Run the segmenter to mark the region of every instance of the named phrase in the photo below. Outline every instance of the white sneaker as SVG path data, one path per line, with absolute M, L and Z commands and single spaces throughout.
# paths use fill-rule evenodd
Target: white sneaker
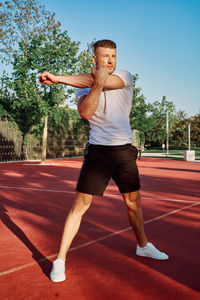
M 57 259 L 53 262 L 53 266 L 50 274 L 50 279 L 54 282 L 61 282 L 65 280 L 66 279 L 65 272 L 65 262 L 61 259 Z
M 163 252 L 160 252 L 153 244 L 148 242 L 145 247 L 140 247 L 137 245 L 136 251 L 136 255 L 140 256 L 147 257 L 160 260 L 167 260 L 169 258 L 168 255 Z

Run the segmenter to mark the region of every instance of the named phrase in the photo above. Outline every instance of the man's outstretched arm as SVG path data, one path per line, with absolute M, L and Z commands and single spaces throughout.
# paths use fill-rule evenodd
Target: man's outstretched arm
M 57 76 L 52 74 L 48 72 L 43 72 L 39 77 L 39 83 L 46 84 L 46 85 L 59 84 L 64 84 L 72 86 L 78 88 L 86 88 L 91 87 L 94 81 L 93 75 L 89 74 L 70 75 L 61 76 Z
M 43 72 L 39 77 L 39 83 L 48 84 L 46 85 L 59 84 L 64 84 L 72 86 L 78 88 L 91 88 L 94 82 L 94 77 L 96 72 L 96 68 L 95 71 L 93 68 L 92 74 L 81 74 L 75 75 L 57 76 L 52 74 L 48 72 Z M 114 89 L 118 89 L 124 87 L 124 83 L 122 79 L 120 77 L 116 75 L 111 74 L 109 75 L 108 75 L 103 87 L 103 88 Z

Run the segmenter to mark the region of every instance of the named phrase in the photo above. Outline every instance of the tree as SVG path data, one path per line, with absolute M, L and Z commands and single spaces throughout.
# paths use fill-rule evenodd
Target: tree
M 150 128 L 150 126 L 148 114 L 148 104 L 146 104 L 144 95 L 141 92 L 141 88 L 135 86 L 138 80 L 139 79 L 138 74 L 134 74 L 136 75 L 133 75 L 133 99 L 132 106 L 130 114 L 130 120 L 131 128 L 139 131 L 140 132 L 139 136 L 140 138 L 141 144 L 145 143 L 147 133 Z
M 77 68 L 78 66 L 78 72 L 81 73 L 90 73 L 91 71 L 91 67 L 93 66 L 92 55 L 93 55 L 92 46 L 93 42 L 87 44 L 87 50 L 83 50 L 80 54 L 78 58 L 78 63 Z
M 32 80 L 27 80 L 27 76 L 26 72 L 21 70 L 20 76 L 14 75 L 15 76 L 12 80 L 5 76 L 2 79 L 3 85 L 2 89 L 1 106 L 6 114 L 6 116 L 4 112 L 4 116 L 9 120 L 15 123 L 18 128 L 22 133 L 21 158 L 25 158 L 24 147 L 26 135 L 28 134 L 33 126 L 39 123 L 44 112 L 40 102 L 40 96 L 37 91 L 35 82 Z
M 186 144 L 188 140 L 187 131 L 188 122 L 186 114 L 184 111 L 178 111 L 178 112 L 176 115 L 176 119 L 172 128 L 171 129 L 171 135 L 170 140 L 171 138 L 171 144 L 173 144 L 175 146 L 179 146 L 179 147 Z
M 55 14 L 52 14 L 46 10 L 44 6 L 42 6 L 38 0 L 10 0 L 0 4 L 0 40 L 2 45 L 0 52 L 2 62 L 13 63 L 14 72 L 6 90 L 4 88 L 4 99 L 9 102 L 5 105 L 9 112 L 9 118 L 14 118 L 23 133 L 23 144 L 27 133 L 29 132 L 36 120 L 41 118 L 41 116 L 38 112 L 39 107 L 36 103 L 39 95 L 38 92 L 37 87 L 34 82 L 34 76 L 29 74 L 29 64 L 27 61 L 30 56 L 30 52 L 28 55 L 28 49 L 30 40 L 34 37 L 38 37 L 42 34 L 51 37 L 55 29 L 60 30 L 60 22 L 55 22 Z M 23 118 L 20 117 L 21 113 L 20 109 L 27 108 L 27 104 L 29 107 L 28 111 L 32 105 L 36 108 L 35 112 L 36 116 L 34 118 L 32 112 L 23 113 Z M 14 117 L 13 113 L 13 109 L 17 111 Z M 8 93 L 8 92 L 12 94 L 11 98 Z M 30 114 L 31 118 L 28 118 L 28 114 Z M 46 107 L 43 104 L 43 109 Z
M 191 138 L 192 144 L 199 147 L 200 145 L 200 114 L 198 114 L 192 117 L 188 120 L 191 124 Z
M 46 36 L 34 37 L 31 42 L 27 49 L 30 56 L 28 60 L 30 65 L 30 69 L 38 72 L 38 74 L 45 70 L 47 70 L 52 73 L 56 75 L 61 75 L 74 74 L 77 69 L 79 43 L 73 42 L 68 35 L 67 31 L 60 32 L 54 29 L 52 36 Z M 42 161 L 45 161 L 46 157 L 47 131 L 47 121 L 48 117 L 51 113 L 52 108 L 57 105 L 62 103 L 70 96 L 74 89 L 66 88 L 62 85 L 58 85 L 48 86 L 42 85 L 38 86 L 40 91 L 42 99 L 46 104 L 45 123 L 43 135 Z
M 2 94 L 3 99 L 0 107 L 0 111 L 7 111 L 9 119 L 15 120 L 19 129 L 23 132 L 23 142 L 26 136 L 36 124 L 41 124 L 41 120 L 47 125 L 47 118 L 51 115 L 53 108 L 66 101 L 74 91 L 73 88 L 67 88 L 63 85 L 55 85 L 49 86 L 37 84 L 37 79 L 38 75 L 45 70 L 57 75 L 75 74 L 77 72 L 87 72 L 91 66 L 91 58 L 89 54 L 90 49 L 83 51 L 79 54 L 79 43 L 72 41 L 68 35 L 67 31 L 61 32 L 59 26 L 56 25 L 53 17 L 46 20 L 49 25 L 50 20 L 53 27 L 45 29 L 50 30 L 50 34 L 38 34 L 33 25 L 32 36 L 27 36 L 22 33 L 22 37 L 12 54 L 13 71 L 11 77 L 4 75 L 2 79 L 4 83 Z M 29 8 L 35 12 L 35 8 L 31 7 Z M 24 9 L 20 6 L 23 14 Z M 17 1 L 12 2 L 17 5 Z M 37 0 L 32 2 L 37 4 Z M 27 1 L 19 1 L 22 3 Z M 45 126 L 44 130 L 48 129 Z M 31 16 L 32 11 L 29 12 Z M 34 17 L 34 23 L 36 21 Z
M 148 140 L 149 141 L 159 145 L 164 143 L 166 138 L 166 113 L 168 110 L 169 114 L 169 132 L 173 126 L 176 119 L 176 112 L 174 103 L 172 102 L 167 101 L 165 96 L 164 95 L 161 101 L 162 102 L 156 101 L 151 104 L 148 104 L 149 115 L 150 129 L 147 136 Z
M 185 146 L 188 142 L 188 126 L 190 123 L 191 127 L 191 143 L 195 146 L 200 146 L 200 114 L 198 114 L 189 118 L 187 118 L 187 114 L 183 111 L 179 111 L 177 115 L 177 119 L 173 128 L 172 129 L 172 135 L 171 139 L 173 144 L 176 146 L 180 146 L 184 145 Z
M 49 86 L 37 84 L 38 76 L 42 71 L 47 70 L 57 75 L 70 74 L 76 73 L 78 59 L 79 43 L 73 42 L 68 35 L 67 31 L 61 32 L 54 28 L 53 34 L 48 36 L 44 35 L 36 36 L 29 40 L 29 44 L 27 46 L 25 41 L 19 43 L 19 50 L 14 52 L 13 57 L 14 60 L 12 78 L 4 78 L 4 97 L 3 106 L 9 114 L 11 119 L 15 120 L 19 128 L 23 133 L 23 141 L 34 125 L 41 124 L 41 119 L 46 125 L 43 130 L 47 133 L 47 119 L 51 114 L 54 107 L 64 102 L 71 93 L 70 89 L 65 89 L 65 85 L 55 85 Z M 45 139 L 43 142 L 43 160 L 45 160 Z M 24 50 L 26 50 L 26 59 L 24 59 Z M 42 135 L 47 138 L 45 134 Z
M 92 46 L 93 42 L 87 44 L 87 50 L 82 50 L 78 57 L 77 68 L 77 73 L 91 73 L 91 67 L 93 66 L 92 55 L 93 55 Z M 70 88 L 70 92 L 73 96 L 74 97 L 70 98 L 70 103 L 76 105 L 76 100 L 74 96 L 75 90 L 77 89 L 73 88 Z M 87 124 L 89 123 L 87 122 L 86 122 Z
M 12 61 L 13 56 L 12 55 L 14 51 L 18 49 L 19 42 L 25 42 L 24 53 L 24 58 L 27 59 L 27 47 L 31 38 L 42 34 L 47 35 L 51 35 L 55 28 L 60 28 L 60 22 L 56 22 L 55 18 L 55 14 L 47 11 L 43 5 L 41 5 L 39 0 L 10 0 L 0 3 L 0 41 L 2 46 L 0 49 L 1 59 L 8 62 Z

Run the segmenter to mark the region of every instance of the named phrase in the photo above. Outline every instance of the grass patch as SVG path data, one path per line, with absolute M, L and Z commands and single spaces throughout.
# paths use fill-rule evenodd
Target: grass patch
M 188 150 L 187 147 L 170 147 L 168 153 L 169 156 L 166 156 L 166 149 L 163 153 L 163 151 L 161 147 L 154 147 L 146 149 L 144 152 L 141 153 L 144 153 L 144 157 L 146 152 L 148 154 L 154 153 L 154 155 L 148 155 L 148 157 L 162 158 L 176 160 L 184 160 L 184 150 Z M 200 148 L 198 147 L 191 147 L 191 150 L 195 150 L 195 160 L 200 160 Z M 155 154 L 163 154 L 163 156 L 158 155 L 158 156 Z M 174 157 L 175 156 L 177 157 Z
M 179 157 L 167 156 L 159 156 L 153 155 L 155 156 L 151 155 L 153 156 L 147 156 L 145 157 L 151 158 L 167 159 L 174 160 L 183 160 L 183 157 Z M 144 157 L 146 156 L 142 156 Z

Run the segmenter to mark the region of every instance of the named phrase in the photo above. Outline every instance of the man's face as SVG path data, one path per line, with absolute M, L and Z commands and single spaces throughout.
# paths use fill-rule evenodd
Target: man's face
M 98 47 L 94 56 L 93 57 L 93 61 L 94 63 L 97 67 L 102 66 L 106 68 L 109 74 L 113 73 L 116 67 L 116 49 L 107 48 L 103 47 Z

